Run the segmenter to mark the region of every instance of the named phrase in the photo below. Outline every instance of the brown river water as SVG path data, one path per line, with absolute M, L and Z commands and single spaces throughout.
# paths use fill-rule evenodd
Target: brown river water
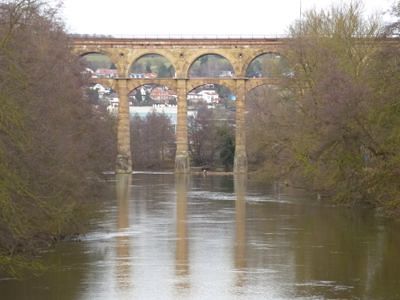
M 201 176 L 181 177 L 166 173 L 150 174 L 138 173 L 131 176 L 122 175 L 111 177 L 105 183 L 111 192 L 99 208 L 101 215 L 92 221 L 91 230 L 78 241 L 65 241 L 44 255 L 44 260 L 50 269 L 38 277 L 21 280 L 0 280 L 0 299 L 38 299 L 42 300 L 67 299 L 87 300 L 92 299 L 319 299 L 364 299 L 381 300 L 400 299 L 400 226 L 396 222 L 383 219 L 367 209 L 350 209 L 332 206 L 304 193 L 277 185 L 261 185 L 241 177 L 225 176 Z

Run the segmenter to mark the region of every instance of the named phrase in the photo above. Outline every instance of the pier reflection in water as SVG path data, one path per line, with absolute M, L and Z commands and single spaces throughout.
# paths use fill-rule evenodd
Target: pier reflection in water
M 282 186 L 261 185 L 242 177 L 218 176 L 200 176 L 182 177 L 171 174 L 134 174 L 130 176 L 117 176 L 104 183 L 112 192 L 104 203 L 98 206 L 101 214 L 92 221 L 93 229 L 77 241 L 70 241 L 58 244 L 46 257 L 48 265 L 57 266 L 42 276 L 19 281 L 9 280 L 0 281 L 0 299 L 80 300 L 103 299 L 247 299 L 360 299 L 391 300 L 400 299 L 400 261 L 398 257 L 400 246 L 399 225 L 378 217 L 370 210 L 338 208 Z
M 234 178 L 234 189 L 236 198 L 235 203 L 235 237 L 234 250 L 235 261 L 234 265 L 237 273 L 236 285 L 241 288 L 245 283 L 246 254 L 246 199 L 247 175 L 236 175 Z
M 129 217 L 130 211 L 129 200 L 130 202 L 131 174 L 117 174 L 116 179 L 117 212 L 117 226 L 116 249 L 116 274 L 115 274 L 117 285 L 121 288 L 125 289 L 130 287 L 132 283 L 130 275 L 130 259 L 131 255 L 130 248 L 130 239 L 128 230 L 130 226 Z
M 190 270 L 189 265 L 188 242 L 187 205 L 189 177 L 185 175 L 176 175 L 175 179 L 176 197 L 176 259 L 175 266 L 177 278 L 177 283 L 176 287 L 180 293 L 184 293 L 186 289 L 190 289 L 190 281 L 189 274 Z

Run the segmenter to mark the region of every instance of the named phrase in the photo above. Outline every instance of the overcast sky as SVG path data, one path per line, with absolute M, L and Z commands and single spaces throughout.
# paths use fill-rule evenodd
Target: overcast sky
M 250 35 L 277 36 L 287 34 L 287 27 L 300 17 L 300 1 L 302 12 L 312 8 L 327 8 L 333 3 L 345 3 L 350 2 L 345 0 L 340 1 L 336 0 L 203 0 L 199 1 L 191 0 L 64 0 L 63 17 L 70 33 L 115 35 L 128 36 L 155 35 L 166 36 L 171 35 L 198 36 L 225 36 Z M 363 0 L 366 15 L 388 11 L 395 0 Z

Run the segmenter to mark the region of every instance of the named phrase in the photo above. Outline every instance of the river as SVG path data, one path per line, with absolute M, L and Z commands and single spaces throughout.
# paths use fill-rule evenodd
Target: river
M 62 242 L 43 256 L 50 269 L 40 276 L 21 280 L 0 280 L 0 299 L 80 299 L 264 299 L 400 299 L 400 226 L 395 222 L 378 217 L 369 209 L 350 209 L 332 206 L 304 193 L 277 185 L 261 185 L 241 177 L 223 176 L 206 176 L 176 177 L 172 174 L 136 174 L 131 176 L 119 175 L 104 182 L 112 192 L 105 203 L 98 206 L 102 213 L 92 221 L 91 230 L 77 241 Z

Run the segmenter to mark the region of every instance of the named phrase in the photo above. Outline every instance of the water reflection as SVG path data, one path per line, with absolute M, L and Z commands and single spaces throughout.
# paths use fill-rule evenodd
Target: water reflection
M 207 176 L 177 177 L 173 175 L 135 174 L 131 176 L 118 175 L 115 187 L 113 178 L 107 183 L 113 194 L 100 209 L 106 213 L 96 221 L 96 228 L 79 242 L 71 241 L 59 244 L 47 257 L 48 263 L 61 265 L 59 269 L 39 278 L 22 281 L 0 280 L 0 299 L 38 299 L 42 300 L 65 299 L 219 299 L 358 299 L 391 300 L 400 299 L 400 261 L 398 257 L 400 246 L 400 226 L 376 217 L 369 211 L 343 209 L 327 205 L 320 201 L 300 195 L 294 190 L 288 190 L 285 186 L 261 185 L 245 178 L 224 176 Z
M 189 276 L 190 271 L 189 268 L 188 245 L 187 215 L 187 204 L 188 184 L 189 178 L 184 175 L 178 175 L 175 177 L 176 197 L 176 253 L 175 268 L 177 277 L 177 289 L 180 290 L 188 289 L 190 287 Z
M 234 187 L 236 199 L 235 202 L 235 242 L 234 251 L 235 261 L 234 265 L 237 272 L 236 286 L 241 287 L 245 284 L 245 273 L 244 273 L 246 266 L 246 201 L 245 194 L 246 196 L 247 178 L 245 175 L 236 175 L 234 179 Z
M 116 266 L 115 279 L 119 288 L 125 289 L 130 287 L 130 265 L 129 263 L 131 254 L 130 251 L 130 243 L 129 236 L 126 231 L 129 227 L 129 201 L 130 197 L 131 175 L 125 174 L 118 174 L 116 179 L 117 211 L 117 229 L 119 234 L 116 239 Z

